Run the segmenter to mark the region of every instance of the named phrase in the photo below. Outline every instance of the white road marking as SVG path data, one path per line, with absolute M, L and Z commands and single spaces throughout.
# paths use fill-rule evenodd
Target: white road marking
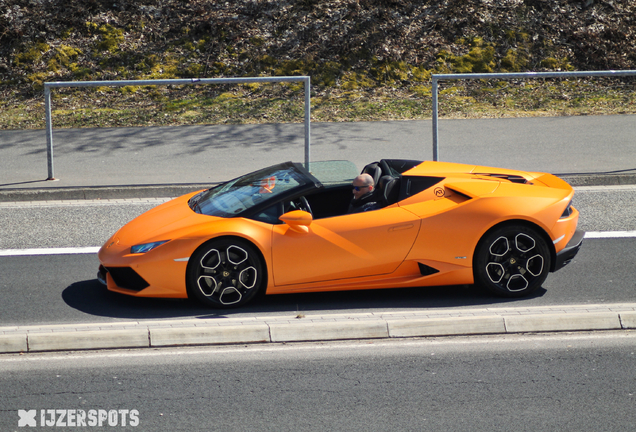
M 586 238 L 602 239 L 605 238 L 632 238 L 636 237 L 636 231 L 597 231 L 595 232 L 586 232 L 585 237 Z
M 80 254 L 96 254 L 100 249 L 99 245 L 94 247 L 77 247 L 55 248 L 42 248 L 20 249 L 8 249 L 0 250 L 0 256 L 27 256 L 50 255 Z
M 31 201 L 0 202 L 0 209 L 33 208 L 68 207 L 112 206 L 139 205 L 160 205 L 174 198 L 169 197 L 165 198 L 139 198 L 117 199 L 74 200 Z
M 626 191 L 636 191 L 636 185 L 604 185 L 600 186 L 575 186 L 574 190 L 578 192 L 603 192 Z
M 30 256 L 53 255 L 78 254 L 96 254 L 100 248 L 99 246 L 93 246 L 89 247 L 74 247 L 52 248 L 11 249 L 0 249 L 0 256 Z M 636 231 L 594 231 L 585 233 L 585 239 L 601 239 L 624 238 L 636 238 Z M 181 259 L 182 260 L 188 260 L 185 258 Z

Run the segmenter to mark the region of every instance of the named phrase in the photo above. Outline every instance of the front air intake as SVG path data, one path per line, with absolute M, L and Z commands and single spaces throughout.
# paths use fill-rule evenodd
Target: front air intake
M 148 287 L 149 285 L 139 274 L 129 267 L 109 267 L 105 269 L 111 276 L 116 285 L 121 288 L 137 291 L 141 291 L 143 289 Z

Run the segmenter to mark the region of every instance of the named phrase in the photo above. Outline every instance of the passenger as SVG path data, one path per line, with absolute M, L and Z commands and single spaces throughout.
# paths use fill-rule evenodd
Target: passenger
M 373 178 L 368 174 L 364 173 L 356 177 L 352 182 L 353 190 L 353 196 L 348 209 L 348 214 L 363 212 L 379 208 L 377 202 L 376 203 L 374 193 L 375 187 Z

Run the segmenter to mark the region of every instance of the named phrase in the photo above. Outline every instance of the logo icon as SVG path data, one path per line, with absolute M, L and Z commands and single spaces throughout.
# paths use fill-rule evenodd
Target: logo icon
M 18 413 L 20 418 L 18 424 L 19 427 L 37 427 L 36 414 L 37 416 L 37 410 L 33 409 L 34 410 L 19 410 Z

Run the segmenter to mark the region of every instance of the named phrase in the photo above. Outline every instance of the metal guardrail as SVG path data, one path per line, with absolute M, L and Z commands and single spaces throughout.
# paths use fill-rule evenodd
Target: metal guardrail
M 238 78 L 208 78 L 186 79 L 146 80 L 127 80 L 93 81 L 49 82 L 44 83 L 46 126 L 47 154 L 48 176 L 47 180 L 54 180 L 53 145 L 51 101 L 51 89 L 65 87 L 97 87 L 108 86 L 112 87 L 135 86 L 158 85 L 187 85 L 210 84 L 243 84 L 269 82 L 304 82 L 305 100 L 304 126 L 305 130 L 305 166 L 309 168 L 310 156 L 310 95 L 311 85 L 309 76 L 286 76 L 282 77 L 260 77 Z
M 432 74 L 432 117 L 433 151 L 433 161 L 439 161 L 439 142 L 438 119 L 438 81 L 448 80 L 475 79 L 520 79 L 555 78 L 590 77 L 607 77 L 630 76 L 636 76 L 636 70 L 610 70 L 606 71 L 590 71 L 568 72 L 531 72 L 509 73 L 487 73 L 481 74 L 477 73 L 461 74 Z

